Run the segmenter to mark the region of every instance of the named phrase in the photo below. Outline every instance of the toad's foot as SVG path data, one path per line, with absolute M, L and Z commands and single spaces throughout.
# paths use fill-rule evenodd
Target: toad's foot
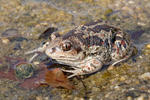
M 115 66 L 115 65 L 124 61 L 125 61 L 131 57 L 134 52 L 134 50 L 137 48 L 133 47 L 132 47 L 128 53 L 124 58 L 117 61 L 112 64 L 111 65 L 111 66 Z
M 39 53 L 43 53 L 48 45 L 49 45 L 49 42 L 45 42 L 47 43 L 43 44 L 43 46 L 35 49 L 31 51 L 26 52 L 25 55 L 30 54 L 36 53 L 30 58 L 29 62 L 32 62 L 34 58 L 35 59 L 39 54 Z
M 72 67 L 75 69 L 73 70 L 67 70 L 61 69 L 62 71 L 71 73 L 73 74 L 67 77 L 70 78 L 71 78 L 78 75 L 83 75 L 92 73 L 97 71 L 102 68 L 102 65 L 104 64 L 100 63 L 102 62 L 97 59 L 93 59 L 89 62 L 86 63 L 88 64 L 81 64 L 81 65 L 77 67 Z

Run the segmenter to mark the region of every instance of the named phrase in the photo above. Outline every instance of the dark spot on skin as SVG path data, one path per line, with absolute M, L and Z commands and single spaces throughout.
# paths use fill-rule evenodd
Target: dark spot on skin
M 85 39 L 83 37 L 84 33 L 79 33 L 75 36 L 83 43 L 85 42 Z
M 78 54 L 82 49 L 80 47 L 76 47 L 78 48 L 75 48 Z
M 119 36 L 117 36 L 116 35 L 115 40 L 123 40 L 123 38 Z
M 109 47 L 108 39 L 106 39 L 104 43 L 105 48 L 106 47 Z
M 100 46 L 101 46 L 103 41 L 100 37 L 96 36 L 90 36 L 86 38 L 84 42 L 83 40 L 83 45 L 84 43 L 87 47 L 88 45 L 91 46 L 95 46 L 93 45 Z
M 126 48 L 126 44 L 124 40 L 122 40 L 121 43 L 121 45 L 125 46 L 123 47 Z
M 81 47 L 79 43 L 76 43 L 79 41 L 74 41 L 70 39 L 72 46 L 72 47 L 78 54 L 81 50 L 82 51 Z
M 83 26 L 82 25 L 81 30 L 85 30 L 86 28 L 87 27 Z

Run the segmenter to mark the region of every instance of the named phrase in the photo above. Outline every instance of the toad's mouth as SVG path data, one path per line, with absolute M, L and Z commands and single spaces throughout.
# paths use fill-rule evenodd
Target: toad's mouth
M 75 56 L 51 56 L 49 55 L 50 58 L 56 61 L 58 62 L 56 63 L 62 64 L 69 65 L 73 66 L 71 65 L 75 66 L 81 63 L 85 58 L 86 57 L 84 53 L 81 53 Z
M 54 63 L 65 65 L 72 66 L 76 66 L 80 64 L 81 60 L 77 60 L 67 59 L 53 59 L 52 57 L 51 61 Z
M 84 58 L 80 59 L 82 58 L 80 56 L 68 57 L 63 56 L 59 56 L 57 57 L 49 57 L 52 59 L 59 61 L 66 61 L 77 62 L 82 60 Z
M 64 61 L 77 62 L 81 61 L 86 57 L 85 53 L 81 52 L 76 55 L 55 55 L 57 54 L 53 55 L 49 55 L 49 57 L 58 61 Z

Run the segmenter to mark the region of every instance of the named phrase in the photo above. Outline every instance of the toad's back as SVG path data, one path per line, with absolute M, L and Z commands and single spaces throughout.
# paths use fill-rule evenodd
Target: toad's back
M 100 59 L 104 61 L 105 62 L 107 62 L 111 60 L 118 61 L 116 60 L 122 59 L 126 56 L 131 48 L 131 44 L 129 35 L 118 28 L 102 23 L 99 22 L 99 21 L 88 24 L 82 25 L 77 27 L 73 30 L 72 30 L 63 36 L 64 41 L 66 39 L 67 39 L 71 41 L 81 47 L 82 50 L 85 51 L 86 55 L 89 56 L 94 56 L 99 55 Z

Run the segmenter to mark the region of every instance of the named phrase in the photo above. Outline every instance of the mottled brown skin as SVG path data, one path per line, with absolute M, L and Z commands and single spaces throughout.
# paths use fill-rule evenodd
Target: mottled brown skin
M 70 78 L 74 76 L 79 75 L 89 74 L 94 72 L 102 68 L 102 66 L 106 64 L 110 64 L 114 65 L 125 60 L 131 56 L 133 47 L 131 43 L 129 35 L 121 30 L 121 29 L 108 25 L 100 21 L 96 21 L 98 22 L 95 22 L 79 26 L 60 37 L 55 38 L 51 41 L 49 41 L 42 46 L 44 47 L 39 47 L 38 49 L 28 52 L 29 55 L 29 53 L 40 52 L 38 51 L 43 52 L 51 58 L 56 60 L 58 63 L 68 65 L 74 70 L 66 70 L 62 69 L 63 71 L 72 73 L 74 73 L 68 77 Z

